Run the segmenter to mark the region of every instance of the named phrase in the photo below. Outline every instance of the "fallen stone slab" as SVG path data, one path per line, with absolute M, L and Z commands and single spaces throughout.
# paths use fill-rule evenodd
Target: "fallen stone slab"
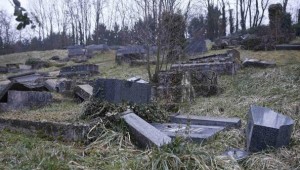
M 130 114 L 126 114 L 121 118 L 125 121 L 134 137 L 137 141 L 142 147 L 148 147 L 155 146 L 160 147 L 167 144 L 171 143 L 171 138 L 151 125 L 135 114 L 133 113 L 128 113 Z
M 82 99 L 82 101 L 88 100 L 93 94 L 93 87 L 88 84 L 84 84 L 86 85 L 80 85 L 76 86 L 74 92 L 75 90 L 75 95 L 81 98 L 79 99 Z
M 276 45 L 275 48 L 276 46 L 276 50 L 300 50 L 300 45 L 294 45 L 287 44 L 283 45 Z
M 98 65 L 90 64 L 85 64 L 81 65 L 78 65 L 65 67 L 61 68 L 59 75 L 59 76 L 64 77 L 82 76 L 89 75 L 94 75 L 99 73 L 99 69 Z
M 45 81 L 45 87 L 50 91 L 55 92 L 56 90 L 56 88 L 58 81 L 57 79 L 49 79 Z
M 128 102 L 138 104 L 146 104 L 151 102 L 152 93 L 152 89 L 151 85 L 142 83 L 130 82 L 131 81 L 112 79 L 99 79 L 95 81 L 94 91 L 93 95 L 94 94 L 96 98 L 117 104 L 124 102 Z
M 128 81 L 140 83 L 150 83 L 144 80 L 140 77 L 132 77 L 126 80 Z
M 172 138 L 174 138 L 178 136 L 194 142 L 202 142 L 210 138 L 220 131 L 224 130 L 224 127 L 218 126 L 213 126 L 193 125 L 181 124 L 171 123 L 167 123 L 163 124 L 157 123 L 153 123 L 152 125 L 167 135 Z
M 30 134 L 36 134 L 45 137 L 45 136 L 60 140 L 71 142 L 83 142 L 87 141 L 87 135 L 89 131 L 91 128 L 91 126 L 87 124 L 79 124 L 63 123 L 49 122 L 41 121 L 43 122 L 35 121 L 24 120 L 14 119 L 6 119 L 0 118 L 0 129 L 8 129 L 8 130 L 20 132 Z
M 247 151 L 254 152 L 261 151 L 270 147 L 278 148 L 284 146 L 288 146 L 289 144 L 293 129 L 294 121 L 290 117 L 277 113 L 272 110 L 268 108 L 256 106 L 251 106 L 248 115 L 248 123 L 246 131 L 247 145 Z
M 245 159 L 249 156 L 249 152 L 239 149 L 234 148 L 229 150 L 228 150 L 223 153 L 222 155 L 225 156 L 235 159 L 237 161 L 241 161 Z
M 41 107 L 50 104 L 52 101 L 52 94 L 48 92 L 44 92 L 26 91 L 8 91 L 8 95 L 7 104 L 8 104 L 9 110 L 17 110 L 30 108 L 37 107 Z
M 255 59 L 245 59 L 247 60 L 243 61 L 242 65 L 245 67 L 255 67 L 264 68 L 275 67 L 276 65 L 276 63 L 272 61 L 266 61 Z
M 232 128 L 240 128 L 241 126 L 241 119 L 237 118 L 231 118 L 213 117 L 204 116 L 188 115 L 182 115 L 178 114 L 176 115 L 172 115 L 170 116 L 170 120 L 172 123 L 187 124 L 196 125 L 215 126 L 219 126 L 227 128 L 225 129 Z

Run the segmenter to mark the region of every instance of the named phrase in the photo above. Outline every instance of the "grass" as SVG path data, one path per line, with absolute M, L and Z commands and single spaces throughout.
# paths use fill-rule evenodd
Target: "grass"
M 132 136 L 120 127 L 116 129 L 108 129 L 100 125 L 99 128 L 101 133 L 95 142 L 87 146 L 83 146 L 76 144 L 50 141 L 33 136 L 5 131 L 0 131 L 0 169 L 250 169 L 300 169 L 300 116 L 300 53 L 296 51 L 282 51 L 256 52 L 240 50 L 242 59 L 253 58 L 276 61 L 278 67 L 265 69 L 247 68 L 241 70 L 234 76 L 219 76 L 219 82 L 222 92 L 215 96 L 198 98 L 194 101 L 184 105 L 180 108 L 181 112 L 202 115 L 229 117 L 238 117 L 242 119 L 242 128 L 220 133 L 204 144 L 188 143 L 178 139 L 170 145 L 160 149 L 156 148 L 143 150 L 136 147 Z M 289 116 L 295 120 L 295 124 L 291 142 L 289 146 L 281 149 L 269 149 L 263 152 L 252 154 L 245 161 L 237 162 L 220 154 L 230 148 L 244 148 L 246 143 L 244 131 L 247 121 L 247 113 L 250 105 L 258 105 L 265 106 Z M 22 113 L 5 113 L 0 116 L 19 117 L 30 119 L 58 121 L 76 121 L 79 111 L 84 105 L 69 101 L 61 103 L 57 102 L 51 106 Z M 127 65 L 117 66 L 114 61 L 114 55 L 110 53 L 105 53 L 94 58 L 88 63 L 99 64 L 101 74 L 96 77 L 111 77 L 124 79 L 137 75 L 147 79 L 147 75 L 144 67 L 131 67 Z

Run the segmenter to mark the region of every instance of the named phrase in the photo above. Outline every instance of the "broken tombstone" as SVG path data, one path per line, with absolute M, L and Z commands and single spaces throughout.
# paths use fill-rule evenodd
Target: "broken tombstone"
M 247 60 L 243 61 L 243 63 L 242 63 L 244 67 L 257 67 L 262 68 L 275 67 L 276 65 L 276 63 L 272 61 L 273 62 L 269 61 L 265 61 L 256 59 L 245 59 Z
M 220 131 L 224 130 L 224 127 L 220 126 L 209 126 L 197 125 L 193 125 L 170 123 L 166 123 L 162 124 L 158 123 L 153 123 L 152 125 L 167 135 L 172 138 L 174 138 L 178 136 L 194 142 L 202 142 L 210 138 Z
M 148 84 L 132 82 L 124 80 L 110 79 L 98 79 L 95 84 L 94 89 L 94 94 L 96 98 L 104 100 L 109 102 L 116 103 L 128 102 L 138 104 L 145 104 L 150 102 L 151 100 L 152 87 Z
M 182 115 L 178 114 L 176 115 L 172 115 L 170 116 L 170 120 L 172 123 L 187 124 L 196 125 L 215 126 L 219 126 L 227 128 L 225 129 L 232 128 L 240 128 L 241 126 L 241 119 L 237 118 L 230 118 L 212 117 L 205 116 L 187 115 Z
M 82 76 L 89 75 L 94 75 L 99 73 L 99 69 L 98 65 L 90 64 L 85 64 L 81 65 L 77 65 L 65 67 L 61 68 L 59 75 L 59 76 L 64 77 Z
M 289 145 L 290 140 L 292 133 L 294 122 L 290 117 L 277 113 L 272 110 L 268 108 L 256 106 L 251 106 L 248 115 L 248 123 L 246 131 L 247 145 L 247 151 L 254 152 L 261 151 L 270 147 L 278 148 L 280 147 Z
M 130 130 L 134 137 L 142 147 L 148 147 L 155 146 L 160 147 L 167 144 L 171 143 L 171 138 L 151 125 L 135 114 L 133 113 L 129 113 L 122 116 L 122 118 L 126 123 L 129 127 Z
M 75 90 L 75 95 L 79 97 L 81 100 L 82 101 L 88 100 L 93 94 L 93 87 L 87 84 L 83 85 L 79 85 L 75 87 L 74 92 Z

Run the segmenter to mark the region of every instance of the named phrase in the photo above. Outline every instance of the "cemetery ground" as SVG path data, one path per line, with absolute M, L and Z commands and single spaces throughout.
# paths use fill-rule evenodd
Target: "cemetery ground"
M 221 132 L 204 144 L 186 142 L 177 138 L 172 144 L 159 149 L 155 148 L 146 150 L 136 147 L 130 135 L 122 124 L 117 125 L 113 128 L 102 127 L 100 135 L 94 142 L 88 145 L 77 143 L 65 142 L 45 137 L 41 135 L 28 135 L 5 130 L 0 132 L 0 169 L 300 169 L 300 78 L 300 51 L 278 51 L 256 52 L 240 50 L 242 59 L 253 58 L 268 60 L 274 60 L 278 67 L 265 69 L 251 68 L 242 68 L 235 76 L 224 75 L 219 77 L 220 92 L 215 96 L 195 98 L 195 101 L 181 104 L 179 108 L 180 112 L 205 116 L 238 117 L 242 119 L 242 128 Z M 272 149 L 252 154 L 244 160 L 239 162 L 220 155 L 225 151 L 231 148 L 245 148 L 245 134 L 244 130 L 247 122 L 247 112 L 252 104 L 268 107 L 289 116 L 296 121 L 290 145 L 286 148 Z M 1 113 L 0 118 L 13 118 L 29 120 L 42 120 L 62 122 L 72 122 L 85 121 L 80 119 L 85 103 L 79 104 L 75 101 L 67 99 L 60 95 L 54 95 L 55 102 L 51 105 L 43 108 L 20 112 Z M 88 61 L 88 63 L 99 65 L 100 74 L 90 78 L 100 77 L 125 79 L 135 76 L 139 76 L 147 80 L 147 73 L 144 66 L 132 67 L 125 64 L 121 65 L 116 65 L 113 53 L 100 54 Z M 0 56 L 0 63 L 19 62 L 25 61 L 27 57 L 35 55 L 44 58 L 56 55 L 62 56 L 68 53 L 63 50 L 41 52 L 32 52 Z M 50 68 L 41 69 L 46 72 L 59 70 L 62 64 L 51 64 Z M 206 54 L 225 52 L 221 51 L 210 51 Z M 64 65 L 73 65 L 73 62 L 68 62 Z M 1 75 L 2 80 L 7 75 Z

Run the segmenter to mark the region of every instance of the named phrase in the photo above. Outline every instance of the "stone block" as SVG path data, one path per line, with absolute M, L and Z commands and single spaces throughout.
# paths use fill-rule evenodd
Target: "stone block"
M 170 116 L 170 120 L 172 123 L 187 124 L 196 125 L 215 126 L 219 126 L 227 128 L 240 128 L 241 126 L 241 119 L 237 118 L 231 118 L 213 117 L 204 116 L 186 115 L 182 115 L 178 114 L 176 115 L 172 115 Z
M 300 50 L 300 45 L 295 45 L 286 44 L 282 45 L 276 45 L 276 50 Z
M 75 95 L 79 97 L 84 101 L 89 99 L 93 94 L 93 87 L 87 84 L 83 85 L 80 85 L 76 86 L 74 92 L 75 90 Z
M 268 108 L 256 106 L 251 106 L 248 115 L 248 123 L 246 131 L 247 145 L 247 151 L 254 152 L 261 151 L 270 147 L 278 148 L 280 147 L 289 145 L 290 140 L 292 133 L 294 124 L 294 120 L 287 116 L 277 113 L 272 110 Z
M 256 59 L 245 59 L 247 60 L 243 61 L 243 66 L 246 67 L 255 67 L 262 68 L 275 67 L 276 65 L 276 63 L 272 61 L 264 61 Z
M 172 143 L 171 142 L 171 138 L 151 125 L 135 114 L 134 113 L 130 113 L 123 116 L 122 117 L 123 120 L 125 121 L 129 128 L 135 139 L 139 144 L 140 146 L 144 147 L 148 147 L 155 146 L 160 147 L 166 144 Z
M 59 75 L 59 76 L 64 77 L 82 76 L 87 75 L 94 75 L 99 73 L 99 69 L 98 65 L 90 64 L 86 64 L 82 65 L 78 65 L 65 67 L 61 68 Z
M 68 57 L 70 58 L 84 56 L 86 51 L 83 47 L 84 46 L 76 45 L 75 46 L 71 46 L 67 47 L 68 51 Z
M 51 93 L 47 92 L 43 92 L 27 91 L 8 91 L 8 96 L 7 103 L 12 110 L 17 110 L 44 106 L 51 103 L 52 101 L 52 97 Z
M 143 104 L 149 103 L 151 100 L 151 93 L 152 89 L 150 85 L 148 84 L 132 82 L 123 80 L 111 79 L 98 79 L 95 84 L 94 89 L 94 93 L 95 97 L 109 102 L 115 103 L 130 102 L 130 103 Z
M 220 131 L 224 130 L 224 127 L 218 126 L 213 126 L 193 125 L 181 124 L 171 123 L 167 123 L 163 124 L 157 123 L 153 123 L 152 125 L 167 135 L 172 138 L 174 138 L 177 136 L 182 137 L 188 140 L 196 142 L 202 142 L 210 138 Z
M 8 68 L 3 66 L 0 66 L 0 72 L 1 74 L 5 74 L 8 73 Z

